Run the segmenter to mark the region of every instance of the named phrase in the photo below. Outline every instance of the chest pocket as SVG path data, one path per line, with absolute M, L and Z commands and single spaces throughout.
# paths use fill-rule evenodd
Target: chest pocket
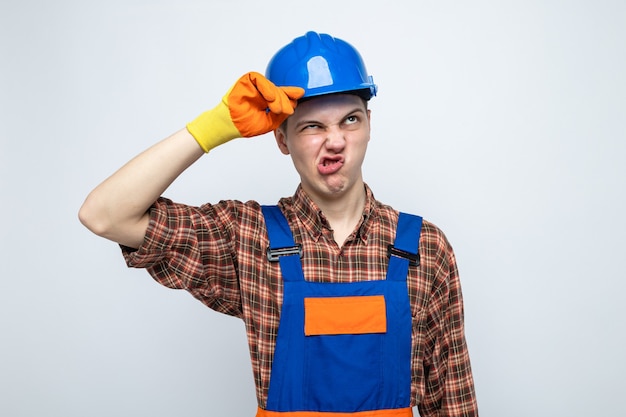
M 352 334 L 386 333 L 387 329 L 385 299 L 383 295 L 373 295 L 371 296 L 360 296 L 312 298 L 308 297 L 304 299 L 305 317 L 305 336 Z

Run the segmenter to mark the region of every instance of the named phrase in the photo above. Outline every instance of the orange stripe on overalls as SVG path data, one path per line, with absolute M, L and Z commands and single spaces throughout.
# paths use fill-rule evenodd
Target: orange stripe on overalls
M 259 408 L 255 417 L 413 417 L 412 408 L 408 407 L 407 408 L 387 410 L 361 411 L 362 412 L 346 413 L 318 412 L 312 411 L 290 412 L 273 412 Z

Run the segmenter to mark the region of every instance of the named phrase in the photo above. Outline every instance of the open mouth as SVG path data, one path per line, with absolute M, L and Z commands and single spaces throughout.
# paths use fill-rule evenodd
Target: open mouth
M 338 171 L 343 166 L 344 162 L 341 156 L 335 157 L 326 157 L 322 159 L 318 165 L 318 169 L 321 174 L 325 175 L 332 174 Z

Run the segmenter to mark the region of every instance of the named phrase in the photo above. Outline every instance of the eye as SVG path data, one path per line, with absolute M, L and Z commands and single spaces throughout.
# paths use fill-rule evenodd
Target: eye
M 348 125 L 351 125 L 359 122 L 359 117 L 355 115 L 350 115 L 345 119 L 344 123 Z
M 314 129 L 319 128 L 319 125 L 315 124 L 305 124 L 307 125 L 303 125 L 301 130 L 310 130 Z

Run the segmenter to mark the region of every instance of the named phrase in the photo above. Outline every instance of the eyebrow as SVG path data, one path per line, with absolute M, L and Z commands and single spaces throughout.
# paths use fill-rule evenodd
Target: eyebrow
M 298 128 L 304 125 L 311 124 L 320 124 L 320 121 L 316 119 L 306 119 L 300 121 L 295 124 L 294 128 Z M 365 112 L 362 108 L 358 107 L 355 107 L 355 108 L 347 112 L 341 119 L 343 120 L 352 115 L 356 113 L 360 113 L 365 114 Z

